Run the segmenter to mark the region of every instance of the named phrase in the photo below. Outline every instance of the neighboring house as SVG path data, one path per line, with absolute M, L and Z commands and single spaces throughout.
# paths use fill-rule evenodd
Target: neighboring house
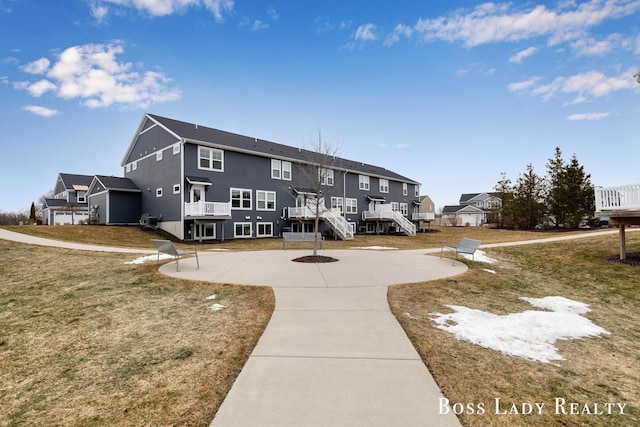
M 470 193 L 468 194 L 462 194 L 459 201 L 459 205 L 448 205 L 443 208 L 442 215 L 442 223 L 446 226 L 479 226 L 487 223 L 492 212 L 501 207 L 501 199 L 494 193 Z
M 320 196 L 309 189 L 302 176 L 304 168 L 310 164 L 314 154 L 310 151 L 149 114 L 145 114 L 122 161 L 125 177 L 140 191 L 140 215 L 147 215 L 157 221 L 158 227 L 183 240 L 265 237 L 279 236 L 282 231 L 309 231 L 313 229 L 313 207 L 316 203 L 322 206 L 322 232 L 344 239 L 352 238 L 355 232 L 381 233 L 396 232 L 414 235 L 416 228 L 410 219 L 413 212 L 418 214 L 420 183 L 383 168 L 339 158 L 335 169 L 323 171 L 324 183 Z M 92 188 L 92 204 L 98 205 L 100 221 L 105 213 L 99 210 L 105 202 L 97 201 L 99 190 Z M 126 203 L 115 207 L 112 198 L 110 216 L 120 209 L 130 209 Z
M 88 188 L 93 178 L 92 176 L 61 173 L 58 176 L 54 189 L 54 197 L 45 199 L 43 207 L 43 224 L 53 225 L 58 224 L 77 224 L 82 221 L 87 221 L 89 214 L 87 200 L 87 194 Z
M 138 224 L 140 219 L 141 205 L 141 191 L 130 179 L 110 176 L 96 175 L 89 186 L 88 191 L 89 221 L 94 224 L 112 225 L 113 224 Z
M 430 228 L 431 223 L 435 221 L 435 205 L 432 199 L 427 195 L 419 197 L 419 205 L 418 212 L 413 214 L 412 217 L 413 220 L 418 222 L 419 228 L 421 230 Z

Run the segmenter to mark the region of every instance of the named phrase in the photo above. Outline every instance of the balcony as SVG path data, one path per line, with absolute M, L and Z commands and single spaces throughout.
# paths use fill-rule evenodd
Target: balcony
M 626 260 L 626 239 L 625 226 L 640 225 L 640 184 L 627 185 L 611 187 L 598 187 L 594 189 L 595 193 L 595 216 L 600 218 L 609 217 L 609 225 L 619 226 L 620 246 L 620 260 Z
M 207 202 L 201 201 L 199 202 L 185 203 L 185 217 L 209 217 L 213 218 L 218 217 L 231 217 L 231 206 L 230 202 Z
M 620 212 L 639 211 L 638 213 L 640 216 L 640 184 L 627 185 L 612 187 L 599 187 L 595 188 L 595 193 L 596 213 L 605 212 Z
M 412 221 L 430 221 L 435 220 L 435 213 L 431 212 L 422 212 L 420 213 L 412 213 Z

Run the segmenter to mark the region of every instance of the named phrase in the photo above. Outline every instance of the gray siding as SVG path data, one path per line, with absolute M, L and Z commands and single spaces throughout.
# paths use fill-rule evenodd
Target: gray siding
M 98 225 L 99 224 L 105 224 L 107 219 L 107 192 L 103 192 L 96 194 L 92 194 L 88 197 L 90 216 L 91 219 L 91 213 L 94 209 Z M 94 208 L 95 205 L 98 205 L 98 207 Z
M 137 223 L 141 216 L 141 193 L 135 192 L 109 191 L 109 206 L 110 210 L 109 217 L 109 224 L 124 224 Z
M 181 153 L 173 154 L 172 148 L 163 150 L 162 159 L 158 161 L 155 154 L 143 158 L 137 161 L 137 169 L 125 173 L 125 177 L 130 179 L 136 186 L 142 190 L 140 208 L 142 213 L 146 213 L 166 221 L 177 221 L 181 219 L 181 194 L 173 194 L 173 188 L 174 184 L 181 184 L 181 189 L 185 186 L 181 181 L 180 175 L 181 169 L 180 163 Z M 162 187 L 162 197 L 157 197 L 156 190 Z
M 175 137 L 159 126 L 155 126 L 155 127 L 140 135 L 134 145 L 131 151 L 124 162 L 126 164 L 141 159 L 146 156 L 168 147 L 179 141 Z M 147 127 L 154 122 L 147 120 Z

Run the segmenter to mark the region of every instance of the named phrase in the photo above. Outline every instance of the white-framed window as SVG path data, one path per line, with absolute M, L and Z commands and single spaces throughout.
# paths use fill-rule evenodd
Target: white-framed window
M 280 160 L 272 159 L 271 162 L 271 178 L 274 179 L 281 179 L 282 177 L 282 163 Z
M 268 191 L 256 190 L 256 210 L 272 211 L 276 211 L 276 193 L 272 191 Z
M 181 188 L 180 184 L 174 184 L 173 187 L 173 194 L 179 194 L 181 190 Z
M 391 202 L 391 207 L 392 211 L 399 211 L 399 203 L 397 202 Z
M 292 166 L 291 162 L 286 161 L 282 161 L 282 180 L 292 181 Z
M 194 239 L 215 239 L 216 235 L 216 228 L 214 223 L 208 223 L 204 224 L 194 224 Z
M 359 175 L 359 189 L 362 190 L 369 191 L 370 187 L 370 180 L 369 176 Z
M 239 210 L 248 210 L 252 209 L 252 190 L 248 189 L 231 188 L 230 190 L 231 208 Z
M 379 178 L 379 191 L 382 193 L 388 193 L 389 191 L 389 181 L 386 179 Z
M 86 203 L 86 192 L 84 191 L 77 191 L 76 198 L 77 202 L 80 203 Z
M 334 172 L 332 169 L 320 168 L 319 171 L 319 178 L 321 185 L 333 186 L 334 184 Z
M 331 209 L 339 209 L 339 212 L 342 213 L 344 212 L 344 199 L 340 197 L 331 197 Z
M 408 185 L 407 183 L 403 183 L 403 195 L 406 196 L 408 195 Z
M 247 238 L 252 237 L 253 232 L 252 231 L 252 223 L 250 222 L 235 222 L 234 225 L 234 237 L 237 238 Z
M 292 167 L 291 162 L 273 159 L 271 161 L 271 179 L 278 179 L 290 181 L 292 176 Z
M 257 225 L 257 237 L 273 237 L 273 223 L 271 222 L 258 222 Z
M 162 151 L 158 151 L 157 153 L 156 151 L 156 161 L 161 161 L 163 157 L 163 153 Z
M 353 198 L 347 198 L 346 201 L 346 213 L 349 214 L 357 214 L 357 199 Z
M 420 195 L 420 186 L 416 184 L 414 187 L 415 187 L 415 197 L 419 197 Z
M 212 148 L 200 146 L 198 148 L 198 168 L 201 169 L 217 171 L 224 171 L 224 154 L 223 150 Z
M 125 167 L 125 172 L 127 172 L 127 173 L 131 171 L 131 164 L 126 164 Z
M 161 196 L 162 198 L 163 193 L 163 189 L 161 188 L 157 188 L 156 191 L 156 197 L 160 198 Z
M 134 161 L 131 165 L 131 170 L 133 171 L 137 170 L 137 161 Z
M 409 212 L 408 208 L 408 204 L 406 203 L 400 203 L 399 209 L 401 213 L 402 214 L 406 216 Z
M 172 149 L 173 155 L 179 154 L 181 150 L 181 146 L 178 142 L 177 144 L 173 145 L 173 151 Z

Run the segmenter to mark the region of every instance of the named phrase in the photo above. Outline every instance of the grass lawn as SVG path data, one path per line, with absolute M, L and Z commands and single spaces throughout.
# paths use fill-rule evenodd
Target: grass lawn
M 3 279 L 0 288 L 0 426 L 182 425 L 203 426 L 208 425 L 266 326 L 275 306 L 271 288 L 236 286 L 179 280 L 159 274 L 155 263 L 144 265 L 128 265 L 123 263 L 136 257 L 129 254 L 95 253 L 26 245 L 0 240 L 0 275 Z M 213 312 L 209 307 L 214 301 L 228 308 Z M 205 299 L 215 293 L 215 301 Z
M 606 261 L 606 257 L 617 254 L 617 235 L 553 243 L 489 249 L 487 255 L 499 261 L 499 266 L 478 263 L 463 275 L 433 282 L 394 286 L 389 289 L 390 306 L 451 404 L 485 403 L 485 414 L 464 414 L 459 418 L 466 426 L 520 426 L 527 425 L 640 426 L 640 266 L 632 266 Z M 586 317 L 612 334 L 607 336 L 555 342 L 564 359 L 553 364 L 530 361 L 456 339 L 453 334 L 436 328 L 431 313 L 451 313 L 451 309 L 444 305 L 458 305 L 502 315 L 536 309 L 518 297 L 541 297 L 560 296 L 588 304 L 591 310 Z M 580 413 L 588 403 L 593 411 L 593 403 L 618 402 L 627 404 L 623 415 L 569 415 L 555 414 L 555 398 L 578 403 Z M 513 403 L 522 409 L 522 403 L 545 403 L 542 415 L 503 415 L 495 413 L 495 398 L 500 398 L 501 411 L 510 409 Z M 640 233 L 628 233 L 628 252 L 640 251 Z M 493 269 L 493 274 L 482 269 Z
M 25 245 L 0 240 L 0 276 L 4 279 L 0 287 L 0 426 L 39 425 L 208 425 L 267 324 L 275 305 L 271 289 L 179 280 L 158 274 L 156 264 L 126 265 L 135 255 L 87 252 Z M 581 403 L 613 401 L 628 403 L 624 417 L 462 415 L 465 425 L 640 425 L 640 289 L 640 268 L 602 261 L 605 256 L 617 254 L 617 234 L 557 243 L 490 249 L 486 252 L 501 263 L 495 275 L 482 270 L 483 264 L 472 265 L 469 272 L 447 280 L 396 286 L 389 289 L 389 302 L 394 312 L 448 398 L 453 402 L 491 402 L 499 396 L 504 403 L 545 402 L 549 407 L 557 396 Z M 503 314 L 533 309 L 518 297 L 540 297 L 558 295 L 590 304 L 589 320 L 611 332 L 610 336 L 557 343 L 565 359 L 554 365 L 531 362 L 457 340 L 453 335 L 436 328 L 428 313 L 449 311 L 445 304 L 461 305 Z M 551 237 L 574 232 L 547 233 L 446 227 L 411 238 L 399 236 L 357 236 L 354 241 L 327 241 L 324 247 L 334 249 L 370 246 L 382 246 L 409 249 L 435 247 L 467 237 L 490 243 Z M 33 235 L 83 243 L 152 249 L 149 240 L 158 236 L 132 227 L 76 226 L 6 227 Z M 239 240 L 205 244 L 200 250 L 223 248 L 234 250 L 282 249 L 281 239 Z M 628 233 L 628 252 L 640 251 L 640 233 Z M 220 311 L 209 310 L 213 301 L 228 307 Z M 215 301 L 205 299 L 212 294 L 218 295 Z

